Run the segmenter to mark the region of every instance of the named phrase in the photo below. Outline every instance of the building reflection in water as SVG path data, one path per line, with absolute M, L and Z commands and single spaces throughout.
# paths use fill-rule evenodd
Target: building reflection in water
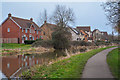
M 4 74 L 9 78 L 11 76 L 17 75 L 15 74 L 13 73 L 15 73 L 19 70 L 25 69 L 36 64 L 42 64 L 42 61 L 46 61 L 45 58 L 41 58 L 37 57 L 39 58 L 32 56 L 18 55 L 20 56 L 8 56 L 2 57 L 2 70 L 1 70 L 3 74 Z M 49 61 L 48 59 L 47 61 Z
M 6 77 L 10 78 L 11 76 L 11 78 L 15 76 L 17 76 L 15 75 L 21 71 L 23 71 L 28 68 L 36 64 L 47 64 L 50 60 L 55 59 L 58 57 L 63 56 L 63 54 L 57 54 L 58 53 L 53 52 L 51 53 L 46 53 L 37 55 L 39 54 L 35 54 L 27 55 L 11 56 L 3 56 L 2 59 L 2 70 L 1 70 L 4 75 L 5 73 Z M 56 53 L 57 55 L 56 57 Z

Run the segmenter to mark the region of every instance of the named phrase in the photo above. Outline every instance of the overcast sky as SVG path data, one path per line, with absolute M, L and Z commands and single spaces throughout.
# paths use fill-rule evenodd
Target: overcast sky
M 45 8 L 47 11 L 49 17 L 53 12 L 55 8 L 56 5 L 65 5 L 67 7 L 72 8 L 75 14 L 76 17 L 75 24 L 71 26 L 73 27 L 80 26 L 91 26 L 91 30 L 98 29 L 101 31 L 106 31 L 110 34 L 112 33 L 112 29 L 110 25 L 105 25 L 109 22 L 108 21 L 106 17 L 105 13 L 101 5 L 103 3 L 101 2 L 58 2 L 60 3 L 54 2 L 2 2 L 2 21 L 0 23 L 2 23 L 7 17 L 9 12 L 10 14 L 11 12 L 12 16 L 23 18 L 26 19 L 30 19 L 32 17 L 35 22 L 37 23 L 38 21 L 38 17 L 40 16 L 40 12 L 43 12 Z

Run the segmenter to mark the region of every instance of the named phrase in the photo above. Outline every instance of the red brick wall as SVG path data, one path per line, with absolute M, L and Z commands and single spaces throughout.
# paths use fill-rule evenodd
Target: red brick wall
M 29 35 L 31 34 L 34 38 L 35 41 L 37 38 L 37 37 L 40 38 L 40 34 L 41 34 L 39 30 L 37 35 L 37 31 L 34 32 L 36 33 L 30 33 L 29 28 L 28 31 L 29 32 L 25 33 L 25 28 L 23 32 L 22 33 L 22 29 L 18 28 L 20 27 L 10 19 L 7 19 L 2 25 L 2 38 L 19 38 L 19 42 L 22 43 L 22 36 L 25 35 L 26 35 L 28 41 L 29 39 Z M 36 30 L 35 29 L 32 25 L 31 28 L 32 30 Z M 10 32 L 8 32 L 8 28 L 10 28 Z M 24 40 L 25 40 L 25 39 L 24 38 Z M 14 42 L 13 41 L 13 43 L 14 43 Z M 16 42 L 15 41 L 15 43 L 16 43 Z
M 43 40 L 51 40 L 52 39 L 52 35 L 53 31 L 49 28 L 49 25 L 48 27 L 45 23 L 41 28 L 42 29 L 41 34 Z M 44 34 L 45 32 L 45 36 Z
M 19 38 L 20 34 L 20 28 L 11 20 L 9 19 L 5 21 L 2 25 L 2 38 Z M 8 32 L 8 28 L 10 28 L 10 32 Z

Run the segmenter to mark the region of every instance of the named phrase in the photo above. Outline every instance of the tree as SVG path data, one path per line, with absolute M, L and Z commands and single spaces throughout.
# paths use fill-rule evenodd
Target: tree
M 113 27 L 119 34 L 120 32 L 120 1 L 118 0 L 114 1 L 115 2 L 112 1 L 106 2 L 103 6 L 106 13 L 108 19 L 110 23 L 111 24 L 115 27 Z
M 66 6 L 63 6 L 57 5 L 53 15 L 51 18 L 53 22 L 57 24 L 57 26 L 64 27 L 66 27 L 68 24 L 73 23 L 74 23 L 75 18 L 74 15 L 73 10 L 70 8 L 66 8 Z
M 69 31 L 67 26 L 71 23 L 74 23 L 74 14 L 71 8 L 67 8 L 64 6 L 62 6 L 58 5 L 58 7 L 57 5 L 53 15 L 51 19 L 53 20 L 53 21 L 57 26 L 55 30 L 55 32 L 53 32 L 52 36 L 53 44 L 54 48 L 58 50 L 62 50 L 66 51 L 66 54 L 69 55 L 67 52 L 67 50 L 70 46 L 71 35 L 70 31 Z
M 40 15 L 38 19 L 38 23 L 41 27 L 42 23 L 43 25 L 45 21 L 49 21 L 48 20 L 47 10 L 45 9 L 44 8 L 44 12 L 40 13 Z

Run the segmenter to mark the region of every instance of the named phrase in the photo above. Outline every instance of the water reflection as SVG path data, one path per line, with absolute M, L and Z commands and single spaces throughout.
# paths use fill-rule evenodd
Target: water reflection
M 57 57 L 55 51 L 54 53 L 49 53 L 37 54 L 25 55 L 11 56 L 7 56 L 1 57 L 2 59 L 2 70 L 1 70 L 3 74 L 5 74 L 8 78 L 16 76 L 16 74 L 17 74 L 22 71 L 36 64 L 47 64 L 50 60 L 55 59 L 58 57 L 63 56 L 62 54 L 57 54 Z

